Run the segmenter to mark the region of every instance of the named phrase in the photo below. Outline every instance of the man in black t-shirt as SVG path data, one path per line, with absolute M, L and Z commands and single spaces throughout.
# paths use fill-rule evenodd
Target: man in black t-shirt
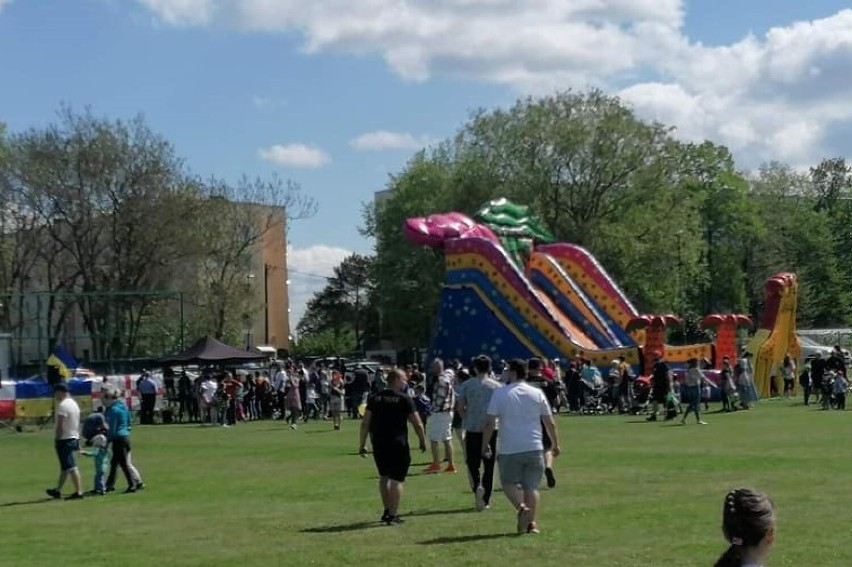
M 366 456 L 366 440 L 369 433 L 373 451 L 373 455 L 379 476 L 379 491 L 384 507 L 381 521 L 390 524 L 402 523 L 402 519 L 397 515 L 403 491 L 403 486 L 411 461 L 409 449 L 407 424 L 411 423 L 418 437 L 420 452 L 426 452 L 424 427 L 416 410 L 413 400 L 405 391 L 407 377 L 403 371 L 396 369 L 388 375 L 388 388 L 368 398 L 366 413 L 361 421 L 359 455 Z
M 658 409 L 661 404 L 665 407 L 667 394 L 672 390 L 671 377 L 671 373 L 668 366 L 664 360 L 660 351 L 653 351 L 654 362 L 651 373 L 651 397 L 652 405 L 651 414 L 646 421 L 656 421 Z

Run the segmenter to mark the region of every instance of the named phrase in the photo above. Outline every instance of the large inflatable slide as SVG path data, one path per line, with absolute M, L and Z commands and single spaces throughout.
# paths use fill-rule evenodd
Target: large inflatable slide
M 665 330 L 681 321 L 673 315 L 641 315 L 595 257 L 581 246 L 558 242 L 526 208 L 501 199 L 486 203 L 473 218 L 454 212 L 408 219 L 404 225 L 404 236 L 413 243 L 440 251 L 445 258 L 446 270 L 436 331 L 431 350 L 432 356 L 465 359 L 484 353 L 496 358 L 528 357 L 565 358 L 584 357 L 599 366 L 608 366 L 615 357 L 624 356 L 627 362 L 643 372 L 650 368 L 652 351 L 660 351 L 671 363 L 683 363 L 691 358 L 706 359 L 721 365 L 721 354 L 737 357 L 736 329 L 751 322 L 746 317 L 738 315 L 713 315 L 704 320 L 716 332 L 717 342 L 673 347 L 665 344 Z M 784 340 L 777 334 L 778 351 L 784 350 Z

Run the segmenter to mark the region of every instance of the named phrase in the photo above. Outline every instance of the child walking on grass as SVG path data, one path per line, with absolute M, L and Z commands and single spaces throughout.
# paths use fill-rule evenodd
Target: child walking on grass
M 95 471 L 94 478 L 94 488 L 89 494 L 91 495 L 104 496 L 106 493 L 105 477 L 107 473 L 107 467 L 109 459 L 109 452 L 107 448 L 107 438 L 103 433 L 99 433 L 91 439 L 91 450 L 86 450 L 81 452 L 82 455 L 93 458 Z

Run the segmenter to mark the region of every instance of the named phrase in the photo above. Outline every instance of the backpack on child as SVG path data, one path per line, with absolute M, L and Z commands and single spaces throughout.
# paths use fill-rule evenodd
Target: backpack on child
M 83 422 L 81 429 L 81 434 L 86 443 L 87 447 L 92 445 L 92 439 L 97 435 L 105 433 L 107 430 L 107 426 L 104 414 L 99 411 L 97 411 L 90 414 Z

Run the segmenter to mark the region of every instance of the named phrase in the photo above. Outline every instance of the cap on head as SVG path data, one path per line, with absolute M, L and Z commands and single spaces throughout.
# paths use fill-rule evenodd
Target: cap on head
M 56 384 L 55 384 L 53 388 L 53 392 L 55 393 L 60 392 L 67 393 L 69 390 L 67 384 L 64 382 L 60 382 Z

